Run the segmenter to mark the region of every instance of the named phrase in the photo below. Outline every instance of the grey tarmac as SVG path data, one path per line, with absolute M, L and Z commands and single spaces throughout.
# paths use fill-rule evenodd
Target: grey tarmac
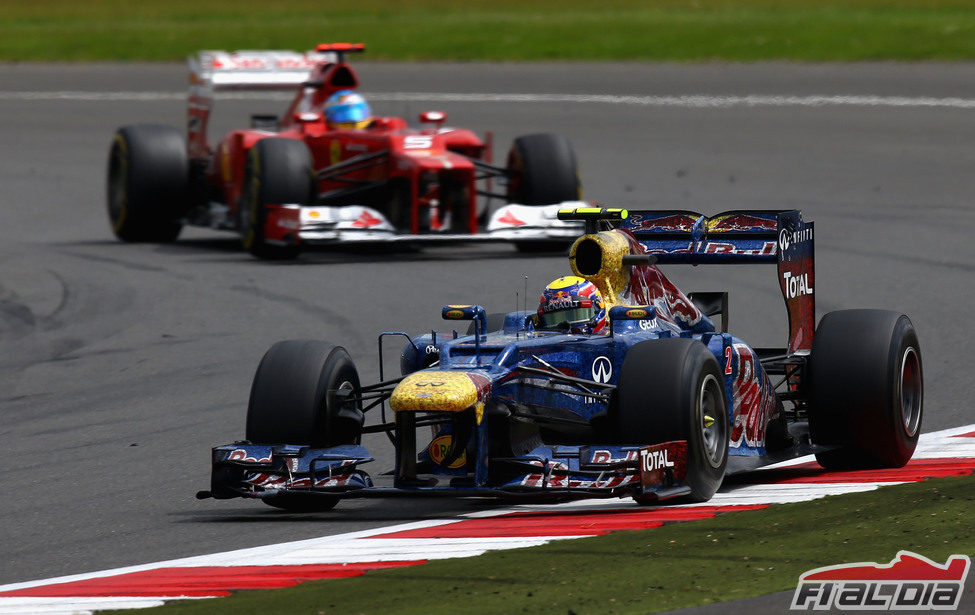
M 521 257 L 511 246 L 463 246 L 394 254 L 318 251 L 292 264 L 258 262 L 240 251 L 231 235 L 191 228 L 172 246 L 122 245 L 112 237 L 104 214 L 105 166 L 111 134 L 118 125 L 143 122 L 183 125 L 186 70 L 179 64 L 0 65 L 0 143 L 5 144 L 0 174 L 0 431 L 6 495 L 0 502 L 0 585 L 363 529 L 384 524 L 474 511 L 486 505 L 446 500 L 349 501 L 328 513 L 301 516 L 278 512 L 251 501 L 196 501 L 193 493 L 207 487 L 209 447 L 241 438 L 251 377 L 264 351 L 280 338 L 319 338 L 348 347 L 365 381 L 377 378 L 376 335 L 379 331 L 447 329 L 438 316 L 443 303 L 477 302 L 496 312 L 524 303 L 524 276 L 528 276 L 530 304 L 546 282 L 568 272 L 564 256 Z M 613 207 L 690 209 L 708 213 L 737 208 L 798 208 L 816 222 L 818 312 L 855 307 L 893 308 L 913 317 L 924 354 L 927 431 L 971 423 L 972 334 L 966 318 L 975 300 L 975 145 L 975 109 L 963 104 L 925 105 L 923 99 L 975 101 L 975 64 L 560 64 L 396 64 L 363 62 L 358 66 L 363 89 L 377 113 L 415 117 L 431 107 L 449 112 L 448 124 L 495 132 L 495 158 L 501 160 L 515 135 L 546 131 L 563 133 L 575 143 L 587 198 Z M 732 332 L 759 346 L 784 344 L 786 323 L 773 269 L 739 266 L 722 268 L 671 267 L 670 274 L 685 290 L 730 290 Z M 245 123 L 248 113 L 281 111 L 282 99 L 219 100 L 210 136 Z M 782 612 L 790 597 L 780 594 L 747 602 L 752 613 Z M 377 436 L 366 441 L 377 453 L 376 471 L 391 466 L 388 442 Z M 691 106 L 689 97 L 738 100 L 725 106 Z M 609 95 L 652 101 L 648 103 L 583 99 Z M 817 105 L 780 101 L 826 97 Z M 760 105 L 738 99 L 764 96 Z

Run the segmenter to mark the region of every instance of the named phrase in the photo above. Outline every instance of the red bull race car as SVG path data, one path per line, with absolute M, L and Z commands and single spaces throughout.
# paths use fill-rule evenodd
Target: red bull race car
M 174 242 L 185 224 L 236 231 L 248 251 L 260 258 L 294 258 L 304 246 L 332 243 L 511 241 L 521 248 L 566 247 L 578 234 L 580 226 L 556 219 L 560 203 L 579 201 L 581 190 L 575 154 L 567 138 L 546 132 L 515 138 L 504 166 L 493 164 L 491 134 L 482 139 L 470 130 L 446 127 L 446 113 L 431 110 L 420 114 L 421 128 L 411 128 L 403 118 L 373 116 L 366 100 L 358 93 L 359 79 L 344 56 L 365 50 L 362 44 L 336 43 L 319 45 L 314 52 L 258 51 L 207 51 L 190 58 L 190 86 L 186 136 L 175 127 L 151 124 L 123 126 L 114 135 L 108 163 L 108 212 L 114 235 L 126 242 Z M 294 90 L 295 97 L 282 116 L 254 115 L 250 129 L 233 130 L 214 146 L 208 140 L 207 129 L 216 92 L 228 90 Z M 493 212 L 494 199 L 508 204 Z
M 686 211 L 634 211 L 583 208 L 562 210 L 561 219 L 585 223 L 586 231 L 570 248 L 571 273 L 546 287 L 537 309 L 490 315 L 479 305 L 445 306 L 442 318 L 466 323 L 466 331 L 418 335 L 388 332 L 379 335 L 380 367 L 385 339 L 405 336 L 400 376 L 363 385 L 345 348 L 317 340 L 287 340 L 272 346 L 259 365 L 251 389 L 244 440 L 212 449 L 212 486 L 198 497 L 258 498 L 270 505 L 295 510 L 327 510 L 341 499 L 401 495 L 447 495 L 551 500 L 600 497 L 631 497 L 643 504 L 672 499 L 707 501 L 720 486 L 725 475 L 811 453 L 826 468 L 901 467 L 912 457 L 921 429 L 923 392 L 921 352 L 914 327 L 907 315 L 883 310 L 845 310 L 828 313 L 815 326 L 814 226 L 797 211 L 730 211 L 711 217 Z M 685 293 L 676 287 L 657 265 L 768 263 L 776 273 L 789 318 L 788 342 L 781 348 L 755 348 L 728 332 L 728 301 L 726 292 Z M 393 471 L 371 475 L 361 468 L 374 459 L 361 444 L 362 434 L 386 432 L 395 450 Z M 365 413 L 381 414 L 367 425 Z

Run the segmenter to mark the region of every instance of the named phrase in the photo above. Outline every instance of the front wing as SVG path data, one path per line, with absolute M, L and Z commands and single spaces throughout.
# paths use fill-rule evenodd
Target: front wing
M 568 202 L 546 206 L 529 206 L 512 204 L 501 207 L 493 215 L 484 232 L 474 234 L 466 233 L 432 232 L 421 234 L 401 233 L 379 210 L 361 205 L 333 206 L 304 206 L 293 204 L 269 206 L 264 235 L 268 243 L 277 245 L 347 243 L 380 243 L 397 242 L 416 243 L 489 242 L 571 242 L 583 232 L 581 222 L 557 220 L 557 211 L 562 208 L 585 206 L 582 202 Z
M 490 459 L 492 480 L 476 485 L 471 478 L 454 476 L 432 476 L 405 484 L 378 485 L 359 466 L 373 460 L 366 449 L 355 444 L 323 449 L 286 445 L 275 446 L 240 443 L 216 447 L 212 451 L 211 490 L 198 493 L 198 497 L 231 498 L 261 498 L 281 494 L 318 494 L 344 498 L 396 496 L 464 496 L 540 500 L 639 496 L 644 499 L 660 500 L 687 495 L 691 491 L 684 483 L 687 472 L 687 441 L 675 441 L 647 446 L 541 446 L 523 456 Z

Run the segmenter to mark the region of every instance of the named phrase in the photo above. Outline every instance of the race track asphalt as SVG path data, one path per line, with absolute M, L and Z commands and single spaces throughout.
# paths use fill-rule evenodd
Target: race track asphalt
M 172 246 L 122 245 L 110 234 L 104 210 L 105 161 L 114 127 L 139 121 L 183 125 L 186 73 L 181 65 L 11 65 L 0 66 L 0 429 L 4 497 L 0 501 L 0 584 L 254 546 L 472 510 L 479 505 L 449 501 L 349 501 L 330 513 L 302 516 L 273 511 L 259 503 L 196 501 L 193 494 L 207 487 L 209 447 L 241 438 L 251 377 L 265 349 L 281 338 L 319 338 L 347 346 L 366 381 L 377 378 L 376 336 L 379 331 L 445 329 L 438 318 L 444 303 L 481 302 L 492 312 L 514 307 L 528 276 L 529 296 L 569 269 L 563 256 L 523 257 L 507 246 L 466 246 L 393 254 L 309 253 L 295 263 L 262 263 L 241 252 L 230 235 L 191 228 Z M 451 125 L 494 131 L 498 159 L 516 135 L 545 131 L 561 132 L 575 143 L 587 198 L 612 206 L 690 209 L 708 213 L 737 208 L 799 208 L 816 223 L 818 312 L 861 306 L 899 310 L 913 317 L 925 357 L 926 431 L 971 423 L 971 336 L 967 317 L 975 300 L 975 145 L 975 65 L 702 65 L 401 65 L 362 63 L 359 78 L 377 113 L 409 117 L 429 108 L 446 110 Z M 670 268 L 684 290 L 730 290 L 732 332 L 760 347 L 784 344 L 786 320 L 773 268 Z M 212 134 L 246 121 L 247 113 L 282 111 L 281 100 L 220 100 Z M 378 470 L 392 465 L 384 438 L 375 437 Z M 527 96 L 461 97 L 456 94 L 523 94 Z M 587 100 L 584 95 L 617 95 L 631 98 Z

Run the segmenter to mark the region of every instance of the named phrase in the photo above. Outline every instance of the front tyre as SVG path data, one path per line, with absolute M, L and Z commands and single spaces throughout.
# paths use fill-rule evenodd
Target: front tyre
M 270 205 L 293 204 L 305 205 L 313 201 L 314 184 L 311 155 L 304 142 L 285 138 L 266 138 L 257 142 L 248 152 L 241 194 L 238 205 L 242 246 L 256 258 L 282 260 L 296 258 L 300 251 L 297 237 L 293 237 L 290 242 L 274 241 L 266 235 L 266 225 Z
M 509 203 L 517 203 L 527 205 L 546 205 L 579 200 L 581 196 L 581 189 L 575 153 L 569 140 L 561 135 L 545 133 L 516 137 L 509 152 L 506 164 L 509 178 L 507 197 Z
M 174 127 L 162 125 L 133 125 L 119 128 L 114 137 L 109 154 L 107 185 L 107 208 L 111 226 L 116 237 L 127 242 L 146 242 L 165 243 L 174 241 L 181 231 L 182 221 L 188 202 L 189 166 L 185 141 L 182 134 Z
M 692 490 L 687 499 L 697 502 L 708 501 L 721 485 L 727 467 L 729 434 L 728 415 L 722 375 L 714 355 L 700 341 L 684 338 L 646 340 L 630 348 L 622 366 L 617 391 L 617 432 L 620 443 L 638 445 L 655 444 L 677 440 L 687 440 L 688 450 L 686 485 Z M 656 498 L 636 496 L 636 502 L 643 504 L 656 503 Z
M 823 317 L 816 331 L 810 358 L 808 380 L 810 429 L 813 443 L 837 447 L 816 455 L 818 461 L 824 468 L 837 470 L 903 466 L 911 459 L 918 442 L 923 413 L 923 378 L 921 354 L 915 329 L 908 316 L 890 311 L 861 309 L 830 312 Z
M 282 493 L 261 497 L 262 502 L 272 507 L 295 513 L 302 513 L 323 512 L 333 509 L 338 503 L 340 498 L 324 494 Z
M 255 374 L 248 405 L 246 439 L 253 443 L 306 445 L 320 448 L 357 443 L 360 438 L 363 419 L 360 402 L 348 399 L 342 394 L 347 391 L 357 396 L 360 385 L 358 374 L 354 364 L 344 348 L 315 340 L 288 340 L 276 343 L 265 354 Z

